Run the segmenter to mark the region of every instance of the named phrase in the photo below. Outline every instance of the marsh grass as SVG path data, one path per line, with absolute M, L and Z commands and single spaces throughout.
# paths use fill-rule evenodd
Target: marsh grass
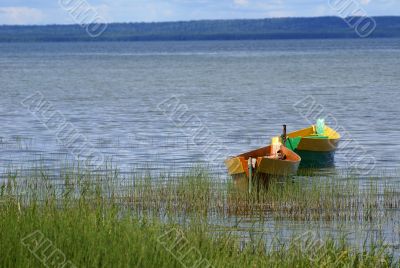
M 149 179 L 145 180 L 134 180 L 134 185 L 127 187 L 132 190 L 119 196 L 121 202 L 127 204 L 136 209 L 176 214 L 217 215 L 222 217 L 229 216 L 253 216 L 259 218 L 272 217 L 276 219 L 304 220 L 345 221 L 371 221 L 379 215 L 385 209 L 398 209 L 400 205 L 400 197 L 394 189 L 384 184 L 371 182 L 366 191 L 361 189 L 358 182 L 354 180 L 335 180 L 335 178 L 320 178 L 297 181 L 290 179 L 272 181 L 267 187 L 260 187 L 249 194 L 245 191 L 236 188 L 230 180 L 222 184 L 218 181 L 213 180 L 208 174 L 200 171 L 177 178 L 170 178 L 166 177 L 160 180 Z
M 149 213 L 157 215 L 188 216 L 196 215 L 201 217 L 216 216 L 222 217 L 235 216 L 252 216 L 258 218 L 267 218 L 297 220 L 350 221 L 372 221 L 380 217 L 385 210 L 396 210 L 400 208 L 400 200 L 399 189 L 384 180 L 370 180 L 367 186 L 352 178 L 340 179 L 333 177 L 303 177 L 295 179 L 275 179 L 271 178 L 268 187 L 260 186 L 255 188 L 251 194 L 236 187 L 231 180 L 216 179 L 205 170 L 198 167 L 183 175 L 172 175 L 164 174 L 154 177 L 148 174 L 127 176 L 119 174 L 117 170 L 113 170 L 103 173 L 95 173 L 77 168 L 61 172 L 56 179 L 41 169 L 33 171 L 28 177 L 19 176 L 18 172 L 9 173 L 7 179 L 0 187 L 1 192 L 19 198 L 21 203 L 28 203 L 32 200 L 46 200 L 50 197 L 61 200 L 65 199 L 72 200 L 81 197 L 88 199 L 99 199 L 110 200 L 122 207 L 128 208 L 137 213 Z
M 281 180 L 270 183 L 268 188 L 259 188 L 251 194 L 239 190 L 229 181 L 214 180 L 205 170 L 196 169 L 183 176 L 161 175 L 155 178 L 147 174 L 125 178 L 116 171 L 99 174 L 80 169 L 63 171 L 56 180 L 41 169 L 28 177 L 22 177 L 16 172 L 10 173 L 0 188 L 0 267 L 37 267 L 43 264 L 21 244 L 21 239 L 38 229 L 77 267 L 183 267 L 179 252 L 167 250 L 160 240 L 170 230 L 182 230 L 185 240 L 205 262 L 204 267 L 209 263 L 215 267 L 319 267 L 361 266 L 366 267 L 393 267 L 399 265 L 384 245 L 377 241 L 361 248 L 352 248 L 345 239 L 329 238 L 322 240 L 294 237 L 284 242 L 277 237 L 268 247 L 263 234 L 253 235 L 243 246 L 235 226 L 217 231 L 208 221 L 209 217 L 250 216 L 267 222 L 270 218 L 292 220 L 316 219 L 325 221 L 344 220 L 365 222 L 373 220 L 383 209 L 399 208 L 399 198 L 396 191 L 389 187 L 372 184 L 368 191 L 361 191 L 356 183 L 350 180 L 337 182 L 333 179 L 310 179 L 306 181 Z

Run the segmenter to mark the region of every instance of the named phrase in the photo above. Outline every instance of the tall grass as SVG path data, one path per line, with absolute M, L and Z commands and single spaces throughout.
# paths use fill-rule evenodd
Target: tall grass
M 186 267 L 190 267 L 190 259 L 181 258 L 184 253 L 179 245 L 171 247 L 164 244 L 172 230 L 182 230 L 186 248 L 197 254 L 191 257 L 201 259 L 204 267 L 209 264 L 215 267 L 340 267 L 395 267 L 399 264 L 383 245 L 377 242 L 355 250 L 344 240 L 327 239 L 323 240 L 293 238 L 285 242 L 276 242 L 268 247 L 263 236 L 253 237 L 243 245 L 235 234 L 235 226 L 223 231 L 215 229 L 207 220 L 210 216 L 252 215 L 261 218 L 270 213 L 277 219 L 283 218 L 293 220 L 315 218 L 328 221 L 336 219 L 371 220 L 364 215 L 366 207 L 372 216 L 382 209 L 398 206 L 398 197 L 392 189 L 384 189 L 381 196 L 379 186 L 362 195 L 356 185 L 348 182 L 341 184 L 329 180 L 319 181 L 311 180 L 305 183 L 286 181 L 271 183 L 267 189 L 261 188 L 250 194 L 238 191 L 230 181 L 226 182 L 215 181 L 203 170 L 194 170 L 183 177 L 161 176 L 157 179 L 146 176 L 138 176 L 125 179 L 116 172 L 105 174 L 94 174 L 88 171 L 76 170 L 61 173 L 56 183 L 45 171 L 37 172 L 27 178 L 22 178 L 15 172 L 0 186 L 0 267 L 39 267 L 47 255 L 40 253 L 37 258 L 20 240 L 38 230 L 77 267 Z

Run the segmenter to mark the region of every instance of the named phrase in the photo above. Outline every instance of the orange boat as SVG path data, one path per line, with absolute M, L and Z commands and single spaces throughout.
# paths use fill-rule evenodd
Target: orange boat
M 246 175 L 246 177 L 249 177 L 251 170 L 249 167 L 249 159 L 251 159 L 252 168 L 254 173 L 258 173 L 270 175 L 286 176 L 296 174 L 300 163 L 302 159 L 295 153 L 282 145 L 280 145 L 277 153 L 274 153 L 274 145 L 269 146 L 265 147 L 236 156 L 226 160 L 225 164 L 228 170 L 229 175 Z M 284 157 L 279 157 L 279 154 L 283 155 Z

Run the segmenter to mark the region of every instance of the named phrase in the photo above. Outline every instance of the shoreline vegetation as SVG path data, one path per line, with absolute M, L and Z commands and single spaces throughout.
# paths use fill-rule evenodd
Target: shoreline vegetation
M 41 264 L 51 267 L 270 267 L 399 267 L 399 259 L 382 240 L 365 241 L 362 246 L 356 246 L 347 240 L 344 233 L 322 237 L 310 235 L 309 231 L 298 234 L 291 234 L 286 240 L 278 236 L 264 236 L 264 230 L 244 229 L 237 224 L 227 226 L 226 219 L 235 219 L 239 222 L 254 219 L 259 224 L 285 222 L 313 222 L 358 224 L 365 227 L 377 225 L 394 218 L 390 211 L 398 211 L 400 206 L 399 190 L 382 178 L 370 181 L 367 187 L 361 187 L 356 177 L 339 178 L 303 176 L 299 179 L 274 179 L 267 188 L 261 186 L 251 194 L 238 190 L 232 181 L 217 180 L 204 169 L 196 168 L 186 174 L 177 176 L 168 175 L 152 176 L 122 175 L 116 170 L 100 174 L 78 169 L 64 170 L 55 178 L 39 168 L 24 176 L 18 171 L 11 171 L 0 181 L 0 267 L 36 267 Z
M 99 36 L 95 38 L 90 37 L 80 25 L 28 25 L 24 26 L 0 25 L 0 42 L 59 42 L 98 41 L 170 41 L 225 40 L 258 40 L 281 39 L 331 39 L 360 38 L 355 30 L 351 27 L 340 17 L 314 17 L 310 18 L 281 18 L 259 19 L 214 20 L 166 22 L 142 23 L 113 23 L 107 24 L 106 30 Z M 400 38 L 400 16 L 387 16 L 385 17 L 373 17 L 376 23 L 376 28 L 368 38 Z M 346 19 L 352 21 L 358 19 L 351 17 Z

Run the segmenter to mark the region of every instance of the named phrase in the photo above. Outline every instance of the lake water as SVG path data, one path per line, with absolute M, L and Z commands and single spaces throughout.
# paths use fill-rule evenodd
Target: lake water
M 282 124 L 287 124 L 290 131 L 306 127 L 322 116 L 344 136 L 336 157 L 335 167 L 316 171 L 331 174 L 351 167 L 363 172 L 398 169 L 400 165 L 400 127 L 399 123 L 400 105 L 400 39 L 377 39 L 372 40 L 323 40 L 188 42 L 92 43 L 60 43 L 0 44 L 0 173 L 16 168 L 29 169 L 37 165 L 56 170 L 66 162 L 75 160 L 77 147 L 91 150 L 125 172 L 151 170 L 155 172 L 180 172 L 198 164 L 212 167 L 214 172 L 226 176 L 223 161 L 226 157 L 268 144 L 272 136 L 280 135 Z M 302 232 L 309 229 L 324 234 L 347 233 L 351 241 L 360 244 L 380 236 L 393 245 L 396 252 L 400 243 L 399 213 L 398 209 L 382 212 L 385 216 L 371 223 L 360 221 L 280 221 L 245 218 L 238 225 L 238 218 L 226 219 L 220 223 L 225 226 L 236 225 L 246 230 L 255 228 L 264 232 L 270 232 L 271 236 L 288 237 L 294 232 Z M 58 113 L 72 131 L 88 143 L 68 144 L 59 136 L 61 124 L 50 124 L 49 116 L 41 114 L 44 110 Z M 50 108 L 38 109 L 32 100 L 38 98 Z M 397 186 L 400 179 L 396 175 L 390 183 Z
M 37 92 L 80 134 L 90 143 L 89 147 L 125 171 L 149 169 L 157 171 L 179 171 L 198 164 L 209 165 L 222 175 L 226 172 L 221 165 L 225 157 L 269 144 L 270 137 L 281 134 L 282 124 L 287 124 L 289 131 L 309 126 L 318 117 L 326 117 L 328 123 L 339 129 L 344 138 L 336 156 L 335 170 L 356 167 L 360 169 L 397 169 L 400 165 L 400 127 L 399 123 L 400 105 L 400 39 L 395 39 L 360 40 L 227 41 L 198 42 L 80 43 L 20 43 L 0 44 L 0 167 L 2 172 L 12 167 L 29 167 L 33 165 L 55 166 L 76 156 L 58 139 L 54 128 L 48 126 L 21 101 Z M 178 111 L 187 110 L 182 121 L 175 109 L 178 102 Z M 193 134 L 192 130 L 201 128 L 204 134 Z

